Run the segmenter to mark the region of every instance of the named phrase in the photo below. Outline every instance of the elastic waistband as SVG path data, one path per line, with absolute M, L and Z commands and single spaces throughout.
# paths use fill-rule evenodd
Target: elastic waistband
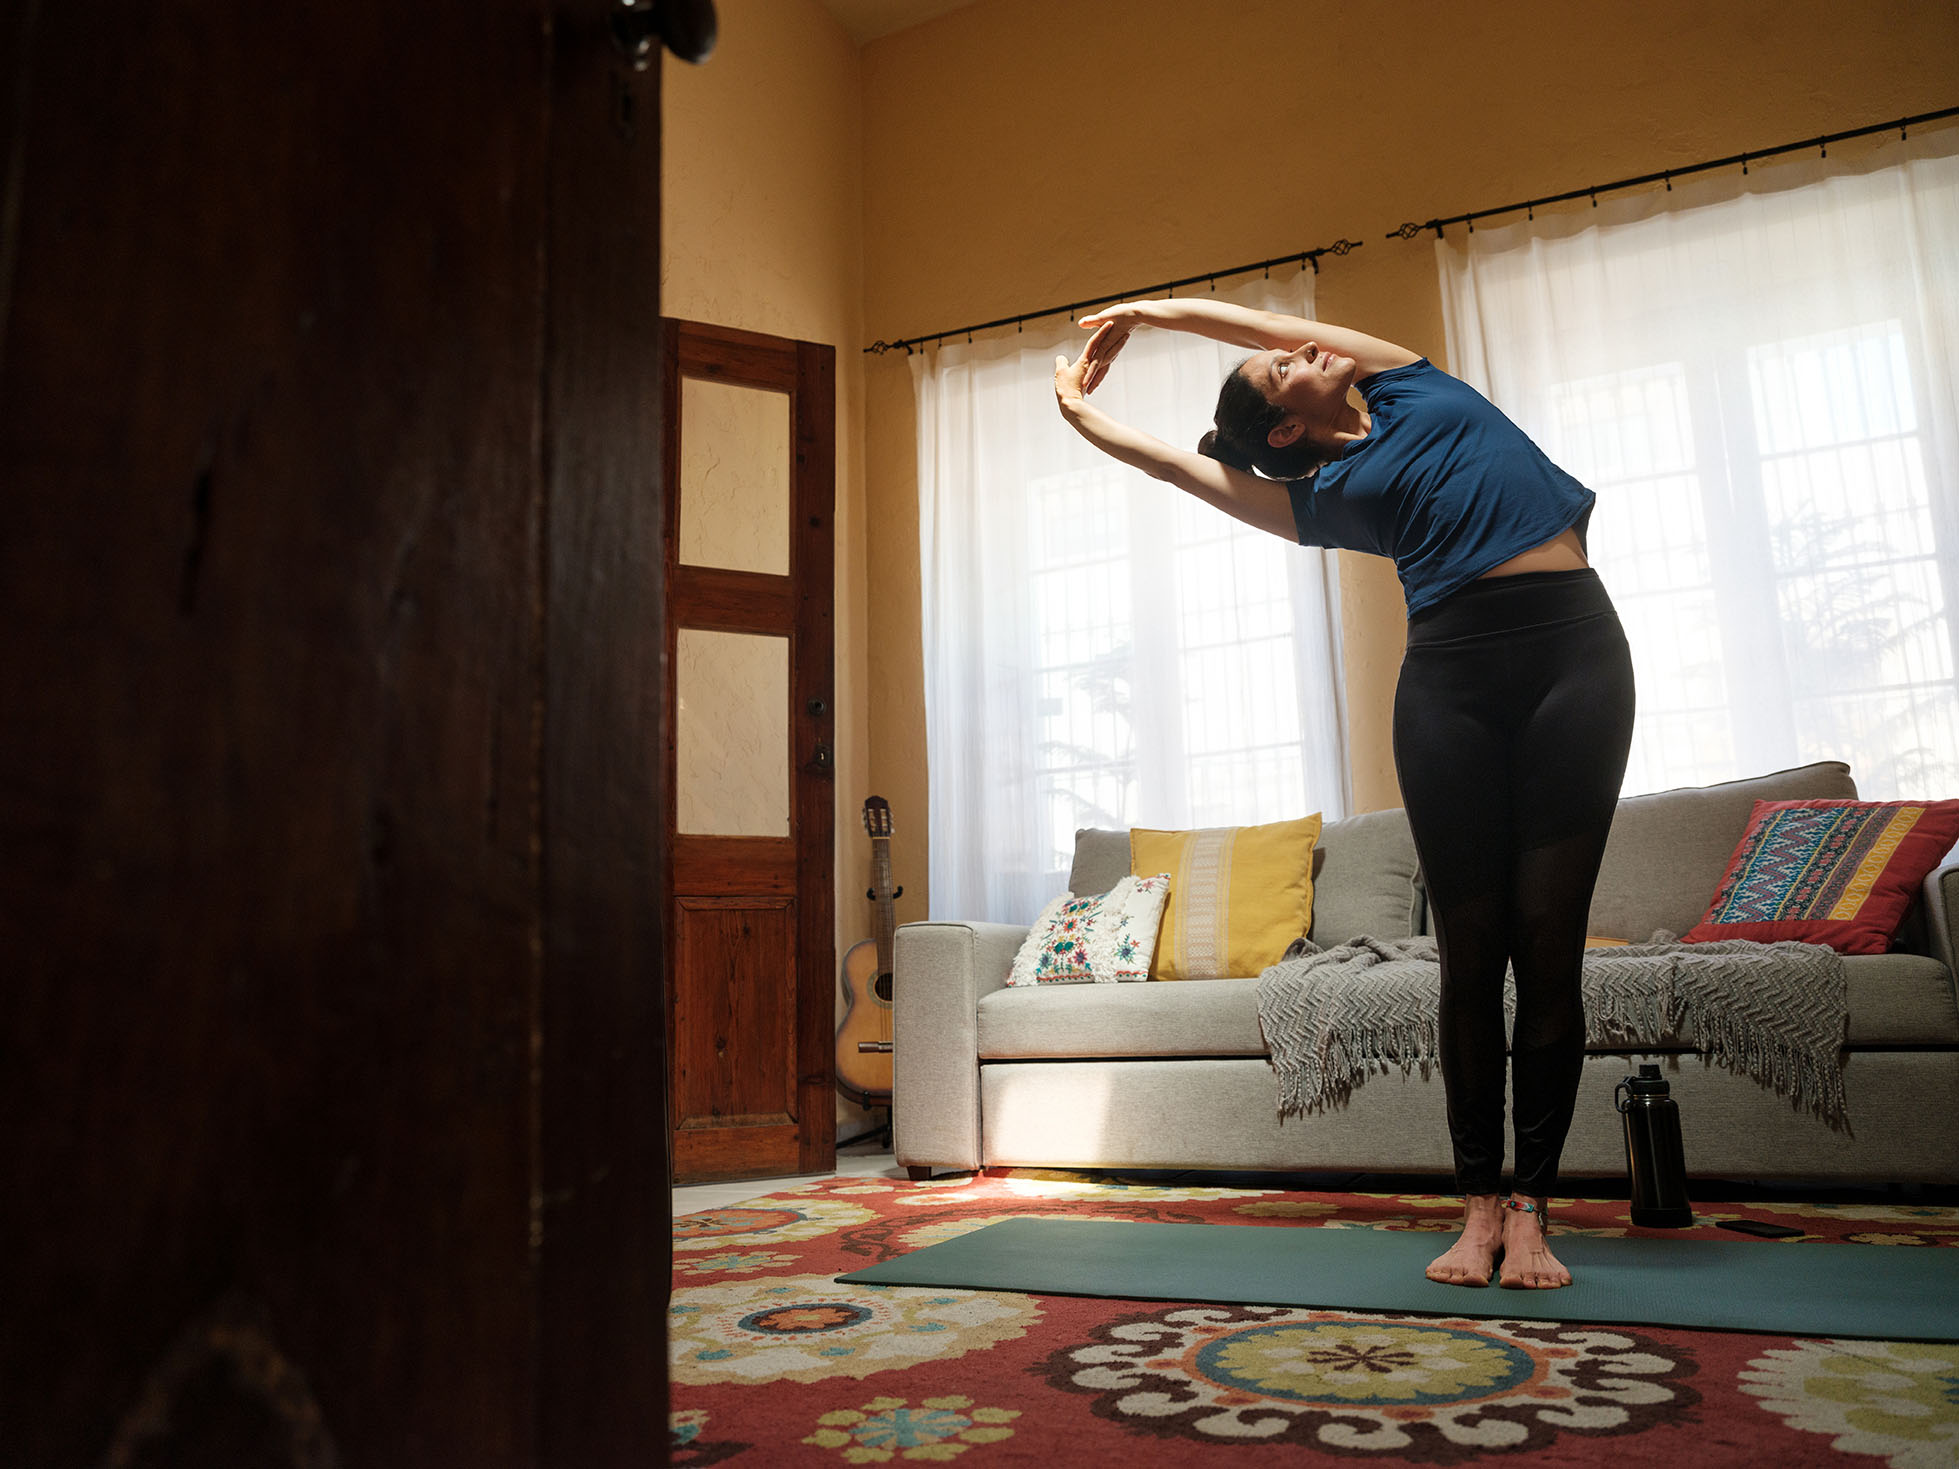
M 1474 580 L 1414 615 L 1408 622 L 1409 646 L 1571 621 L 1616 611 L 1595 569 L 1584 569 L 1537 572 Z

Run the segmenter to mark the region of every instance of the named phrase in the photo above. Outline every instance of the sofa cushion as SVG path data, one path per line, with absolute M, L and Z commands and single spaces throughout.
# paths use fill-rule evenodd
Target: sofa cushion
M 1420 931 L 1421 901 L 1415 882 L 1418 862 L 1406 815 L 1399 807 L 1327 821 L 1314 848 L 1312 940 L 1323 947 L 1332 947 L 1361 935 L 1383 938 L 1404 938 Z M 1090 828 L 1078 830 L 1068 890 L 1079 895 L 1105 892 L 1131 870 L 1129 832 Z
M 1262 1055 L 1267 1051 L 1257 1017 L 1257 979 L 1236 977 L 1197 984 L 1153 982 L 1139 985 L 1003 989 L 984 996 L 977 1005 L 978 1051 L 981 1058 L 1135 1056 Z
M 1862 802 L 1834 800 L 1758 801 L 1702 922 L 1681 937 L 1688 943 L 1740 938 L 1769 942 L 1791 940 L 1829 945 L 1842 953 L 1885 954 L 1930 871 L 1937 868 L 1959 840 L 1959 799 L 1925 801 Z
M 1415 883 L 1419 862 L 1404 809 L 1392 808 L 1347 817 L 1324 825 L 1314 857 L 1314 907 L 1311 939 L 1322 948 L 1335 947 L 1363 935 L 1386 939 L 1407 937 L 1421 931 L 1421 898 Z
M 1267 1050 L 1257 1018 L 1257 979 L 1241 978 L 1198 984 L 1151 984 L 996 990 L 977 1004 L 978 1053 L 984 1061 L 1018 1058 L 1227 1056 L 1264 1055 Z M 1916 955 L 1894 954 L 1846 957 L 1845 963 L 1849 1021 L 1847 1043 L 1851 1048 L 1897 1046 L 1959 1046 L 1959 1007 L 1952 978 L 1938 961 Z M 1651 1049 L 1692 1049 L 1691 1033 L 1662 1038 Z
M 1849 1011 L 1848 1042 L 1849 1046 L 1959 1046 L 1959 1000 L 1951 975 L 1938 960 L 1914 954 L 1895 953 L 1880 955 L 1850 955 L 1845 958 L 1847 1000 Z
M 1156 980 L 1210 980 L 1257 973 L 1279 960 L 1291 944 L 1309 932 L 1313 904 L 1312 857 L 1323 820 L 1314 816 L 1270 824 L 1183 831 L 1131 829 L 1131 871 L 1139 877 L 1169 873 L 1169 893 L 1149 974 Z
M 1170 885 L 1168 875 L 1160 874 L 1145 878 L 1125 877 L 1106 893 L 1079 898 L 1065 892 L 1051 902 L 1034 923 L 1016 956 L 1006 984 L 1016 987 L 1071 983 L 1146 982 Z
M 1855 799 L 1856 791 L 1847 765 L 1830 760 L 1749 779 L 1624 798 L 1618 803 L 1591 908 L 1587 933 L 1643 941 L 1662 930 L 1679 936 L 1689 931 L 1705 913 L 1758 800 Z
M 1074 854 L 1067 890 L 1079 897 L 1106 893 L 1123 877 L 1130 875 L 1130 836 L 1127 830 L 1085 828 L 1077 830 Z

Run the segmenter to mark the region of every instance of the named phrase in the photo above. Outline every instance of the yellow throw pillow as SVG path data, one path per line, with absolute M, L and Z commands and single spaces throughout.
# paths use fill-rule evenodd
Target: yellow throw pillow
M 1312 857 L 1323 819 L 1317 814 L 1304 819 L 1258 826 L 1176 832 L 1141 829 L 1131 830 L 1131 869 L 1138 876 L 1170 872 L 1170 893 L 1149 975 L 1153 981 L 1255 976 L 1280 960 L 1287 945 L 1310 930 L 1312 915 Z

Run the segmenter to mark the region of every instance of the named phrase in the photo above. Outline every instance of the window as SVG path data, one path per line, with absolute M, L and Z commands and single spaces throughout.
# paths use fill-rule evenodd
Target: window
M 1959 261 L 1936 243 L 1959 233 L 1959 163 L 1951 136 L 1912 144 L 1918 155 L 1834 173 L 1820 160 L 1622 201 L 1597 222 L 1550 219 L 1475 235 L 1442 251 L 1453 361 L 1599 495 L 1589 547 L 1627 627 L 1638 676 L 1639 712 L 1627 791 L 1733 779 L 1811 760 L 1844 759 L 1869 798 L 1935 797 L 1959 791 L 1959 702 L 1951 610 L 1959 575 L 1953 366 L 1935 348 L 1959 294 Z
M 1256 531 L 1101 454 L 1069 428 L 1053 407 L 1053 355 L 1080 347 L 1073 327 L 1058 325 L 1052 335 L 954 346 L 913 358 L 920 431 L 919 467 L 931 830 L 932 911 L 944 917 L 1027 922 L 1065 883 L 1078 827 L 1198 827 L 1345 814 L 1347 795 L 1334 555 Z M 1194 445 L 1208 424 L 1222 375 L 1244 352 L 1182 332 L 1138 332 L 1095 399 L 1114 416 L 1171 442 Z M 1310 316 L 1307 280 L 1299 277 L 1220 295 Z
M 1203 827 L 1255 823 L 1322 809 L 1325 787 L 1309 795 L 1304 751 L 1309 719 L 1297 651 L 1300 613 L 1286 545 L 1183 496 L 1135 486 L 1119 467 L 1055 475 L 1031 486 L 1031 579 L 1036 620 L 1038 781 L 1049 872 L 1065 874 L 1079 827 L 1123 828 L 1140 823 L 1143 809 L 1176 814 L 1180 826 Z M 1138 700 L 1167 700 L 1178 714 L 1139 732 Z M 1308 588 L 1303 611 L 1322 612 Z M 1138 647 L 1163 652 L 1138 659 Z

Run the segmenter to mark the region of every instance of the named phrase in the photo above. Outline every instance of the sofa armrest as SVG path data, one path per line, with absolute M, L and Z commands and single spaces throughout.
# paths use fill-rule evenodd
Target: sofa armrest
M 905 924 L 897 930 L 894 949 L 893 1004 L 893 1126 L 895 1160 L 902 1165 L 962 1170 L 982 1167 L 976 1006 L 982 997 L 1005 986 L 1015 956 L 1029 931 L 1026 927 L 978 922 L 930 922 Z
M 1950 977 L 1959 985 L 1959 859 L 1934 869 L 1926 879 L 1922 889 L 1928 953 L 1946 965 Z

